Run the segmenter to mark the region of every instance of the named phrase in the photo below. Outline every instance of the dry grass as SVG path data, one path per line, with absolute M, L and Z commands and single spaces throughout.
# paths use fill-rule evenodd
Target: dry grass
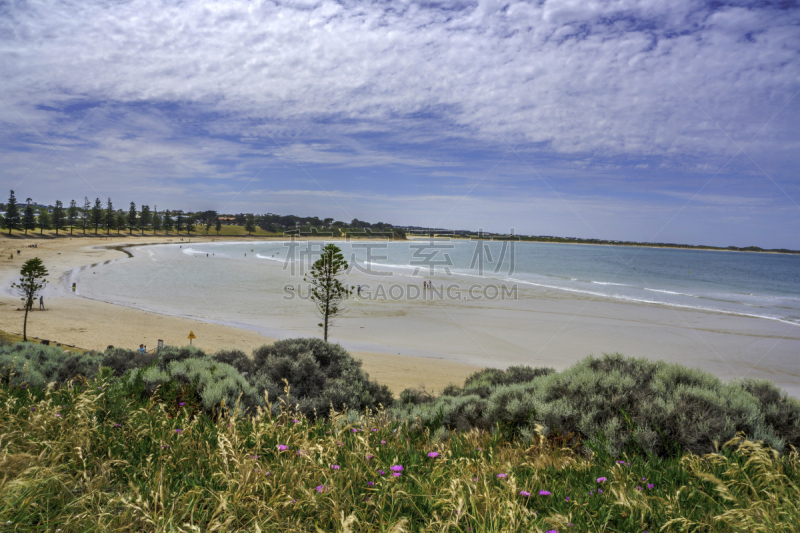
M 335 413 L 328 423 L 307 421 L 284 405 L 280 415 L 272 418 L 266 411 L 251 419 L 197 416 L 192 405 L 173 405 L 158 398 L 143 401 L 106 377 L 59 390 L 0 388 L 0 531 L 311 531 L 564 531 L 796 531 L 800 520 L 800 461 L 796 452 L 779 456 L 751 441 L 733 440 L 717 454 L 669 459 L 636 457 L 620 462 L 604 457 L 583 458 L 538 436 L 526 442 L 504 440 L 497 431 L 432 436 L 430 430 L 413 431 L 390 420 L 384 412 Z M 403 465 L 401 476 L 392 476 L 392 465 Z

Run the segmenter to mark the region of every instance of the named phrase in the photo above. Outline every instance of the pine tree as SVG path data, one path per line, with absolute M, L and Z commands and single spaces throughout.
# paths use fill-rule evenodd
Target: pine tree
M 125 227 L 125 212 L 121 209 L 117 209 L 114 213 L 114 227 L 117 231 L 117 236 Z
M 177 216 L 176 225 L 176 233 L 180 234 L 183 229 L 184 229 L 184 224 L 183 215 L 180 211 Z
M 152 221 L 153 232 L 154 234 L 162 228 L 162 219 L 159 215 L 157 210 L 157 206 L 154 206 Z
M 131 202 L 128 214 L 128 221 L 129 235 L 132 235 L 132 232 L 137 223 L 137 214 L 135 202 Z
M 73 233 L 74 226 L 78 213 L 77 202 L 73 199 L 70 203 L 68 210 L 67 215 L 68 222 L 70 226 L 70 235 L 74 234 Z
M 142 205 L 141 207 L 139 224 L 142 234 L 147 227 L 152 223 L 152 218 L 150 209 L 148 205 Z
M 343 256 L 340 249 L 334 244 L 329 244 L 323 248 L 321 256 L 313 265 L 308 275 L 303 279 L 310 284 L 310 298 L 315 304 L 318 312 L 324 323 L 318 324 L 323 327 L 324 341 L 328 341 L 328 331 L 334 317 L 342 311 L 341 302 L 349 297 L 351 290 L 338 279 L 338 275 L 348 270 L 348 265 Z
M 6 208 L 5 224 L 10 236 L 12 230 L 20 230 L 21 225 L 19 208 L 13 190 L 11 190 L 9 199 Z
M 28 230 L 32 230 L 35 229 L 36 222 L 34 210 L 31 198 L 27 198 L 23 216 L 22 225 L 25 231 L 25 235 L 27 235 Z
M 104 220 L 107 232 L 107 236 L 110 232 L 110 230 L 114 228 L 116 221 L 116 214 L 114 210 L 111 198 L 109 196 L 107 203 L 106 210 L 104 214 Z
M 186 216 L 186 222 L 185 220 L 186 225 L 187 235 L 194 231 L 195 227 L 195 221 L 193 213 Z
M 37 223 L 40 229 L 40 235 L 43 235 L 43 229 L 52 229 L 52 222 L 50 214 L 46 208 L 40 209 L 38 218 Z
M 64 204 L 61 203 L 61 200 L 56 200 L 56 205 L 53 209 L 53 226 L 56 231 L 56 235 L 58 235 L 58 230 L 64 229 Z
M 222 223 L 221 225 L 221 220 L 217 216 L 215 223 L 215 227 L 217 235 L 219 235 L 221 229 Z
M 164 216 L 164 228 L 167 235 L 169 234 L 169 233 L 173 228 L 174 227 L 172 218 L 169 210 L 166 210 Z
M 18 283 L 12 283 L 11 287 L 19 292 L 22 300 L 25 304 L 25 314 L 23 330 L 23 341 L 27 341 L 27 323 L 28 311 L 32 308 L 33 302 L 38 292 L 48 283 L 44 278 L 49 274 L 39 257 L 35 257 L 25 262 L 20 271 L 21 276 Z
M 102 206 L 101 200 L 97 197 L 95 203 L 91 210 L 92 221 L 95 231 L 95 235 L 97 235 L 99 226 L 102 225 L 104 212 Z
M 86 196 L 82 212 L 82 219 L 83 233 L 85 236 L 87 227 L 89 221 L 91 204 Z

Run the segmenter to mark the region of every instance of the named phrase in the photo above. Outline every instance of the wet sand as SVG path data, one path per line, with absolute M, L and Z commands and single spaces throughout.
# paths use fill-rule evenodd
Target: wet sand
M 648 304 L 624 303 L 548 290 L 519 286 L 516 299 L 485 301 L 454 300 L 396 301 L 362 299 L 353 302 L 345 318 L 338 321 L 334 337 L 362 359 L 368 373 L 397 392 L 410 385 L 439 390 L 450 382 L 461 383 L 468 374 L 485 366 L 502 367 L 523 364 L 564 369 L 590 354 L 621 352 L 626 355 L 664 360 L 707 370 L 726 380 L 744 377 L 770 379 L 795 396 L 800 396 L 800 327 L 779 322 Z M 210 351 L 223 347 L 236 347 L 246 351 L 273 340 L 257 332 L 259 321 L 228 325 L 159 314 L 71 296 L 58 296 L 47 300 L 47 313 L 33 312 L 29 320 L 29 334 L 90 348 L 104 349 L 109 344 L 131 347 L 144 343 L 153 348 L 160 337 L 168 344 L 185 344 L 190 329 L 199 337 L 194 343 Z M 39 255 L 51 272 L 51 283 L 58 283 L 59 276 L 75 267 L 125 257 L 123 251 L 97 248 L 101 246 L 138 243 L 170 242 L 168 238 L 147 236 L 103 239 L 99 238 L 0 240 L 0 279 L 6 288 L 24 260 Z M 282 301 L 282 284 L 288 282 L 279 262 L 264 271 L 276 306 L 259 319 L 295 336 L 319 335 L 307 304 L 290 306 Z M 0 330 L 22 331 L 22 314 L 12 311 L 21 305 L 5 291 L 0 297 Z M 357 275 L 347 279 L 352 284 L 375 282 Z M 22 258 L 7 259 L 11 249 L 22 249 Z M 421 285 L 418 279 L 402 277 L 393 281 Z M 31 242 L 40 242 L 38 249 L 24 248 Z M 235 236 L 231 241 L 250 240 Z

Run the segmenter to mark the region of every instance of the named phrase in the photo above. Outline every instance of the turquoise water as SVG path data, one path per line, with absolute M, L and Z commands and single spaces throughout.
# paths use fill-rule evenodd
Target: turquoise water
M 619 301 L 629 301 L 748 316 L 800 325 L 800 256 L 771 254 L 538 243 L 504 243 L 438 240 L 383 243 L 337 242 L 354 272 L 362 279 L 373 279 L 385 283 L 414 276 L 420 280 L 431 279 L 438 284 L 461 280 L 483 283 L 503 282 Z M 269 241 L 256 243 L 191 243 L 134 247 L 135 258 L 112 262 L 112 266 L 74 273 L 71 282 L 80 279 L 81 293 L 86 296 L 162 310 L 176 314 L 194 315 L 183 304 L 199 305 L 184 299 L 176 286 L 202 287 L 203 301 L 220 312 L 248 308 L 248 300 L 261 292 L 260 270 L 279 266 L 285 282 L 301 283 L 303 273 L 318 256 L 320 242 Z M 207 255 L 214 261 L 195 261 Z

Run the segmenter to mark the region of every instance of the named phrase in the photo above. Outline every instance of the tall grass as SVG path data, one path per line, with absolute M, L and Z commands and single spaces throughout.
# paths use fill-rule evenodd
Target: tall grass
M 510 439 L 494 429 L 455 433 L 446 430 L 412 429 L 410 424 L 394 421 L 382 411 L 332 413 L 328 420 L 309 420 L 284 403 L 274 410 L 269 404 L 253 417 L 230 416 L 226 410 L 205 415 L 193 394 L 165 387 L 146 399 L 129 383 L 103 370 L 94 380 L 80 380 L 61 388 L 4 384 L 0 392 L 0 526 L 5 531 L 372 531 L 795 531 L 800 520 L 800 459 L 795 451 L 780 455 L 754 442 L 735 439 L 713 454 L 667 458 L 632 456 L 616 459 L 608 455 L 580 456 L 554 438 Z

